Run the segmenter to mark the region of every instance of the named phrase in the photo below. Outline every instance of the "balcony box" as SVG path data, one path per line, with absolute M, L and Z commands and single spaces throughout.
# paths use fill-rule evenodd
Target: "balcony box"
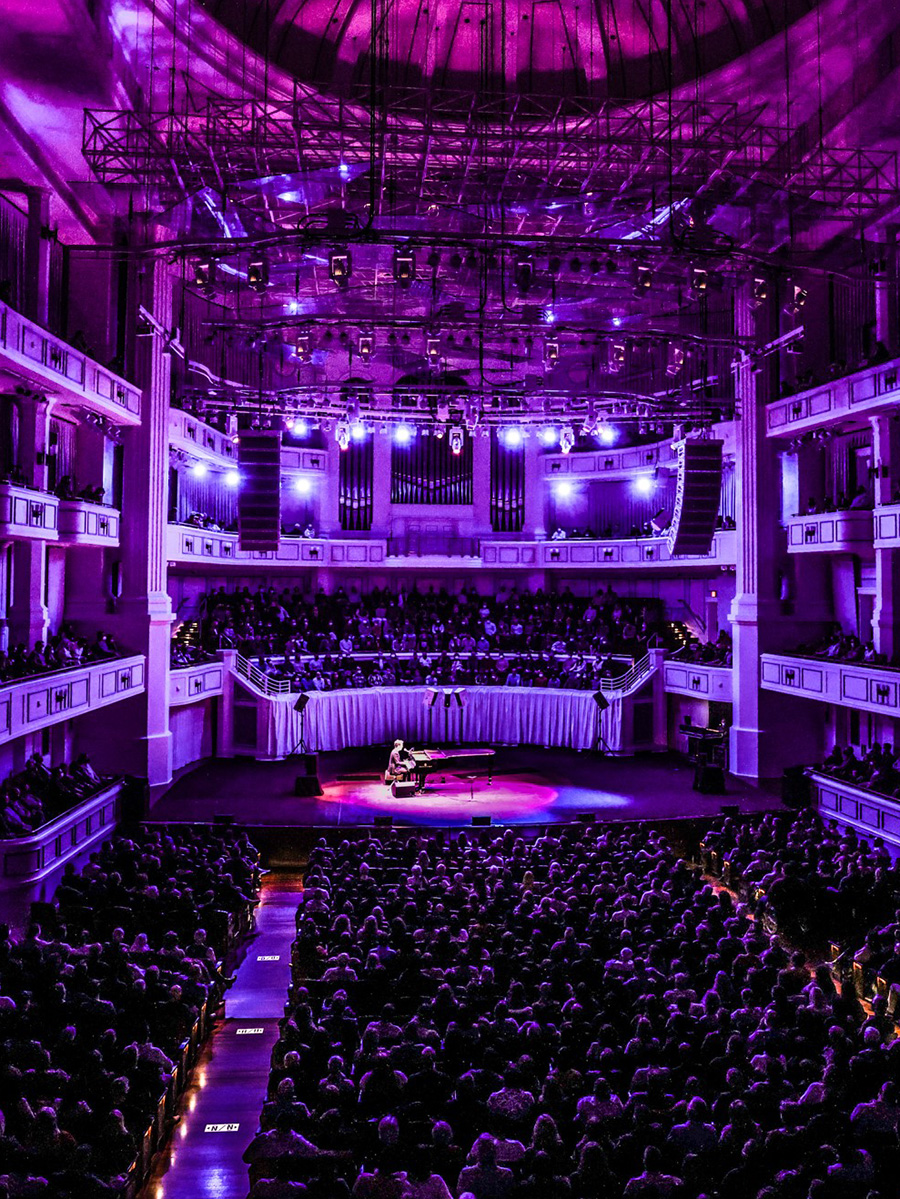
M 72 499 L 59 501 L 59 529 L 60 539 L 67 544 L 108 547 L 117 547 L 120 542 L 121 514 L 118 509 L 80 499 Z
M 873 514 L 871 510 L 862 509 L 797 516 L 787 523 L 787 548 L 790 553 L 843 553 L 871 556 L 873 548 Z
M 1 483 L 0 488 L 0 539 L 57 541 L 59 537 L 58 526 L 59 502 L 57 498 L 47 493 L 11 483 Z

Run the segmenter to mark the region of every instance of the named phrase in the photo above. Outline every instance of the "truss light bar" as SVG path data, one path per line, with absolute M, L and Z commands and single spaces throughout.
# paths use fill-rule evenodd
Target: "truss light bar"
M 636 267 L 634 294 L 637 296 L 643 296 L 651 290 L 653 281 L 653 275 L 649 266 L 644 265 L 640 265 Z
M 624 342 L 620 341 L 615 341 L 610 344 L 608 360 L 608 368 L 611 373 L 618 373 L 624 367 L 626 360 L 626 346 Z
M 426 339 L 426 354 L 430 364 L 433 366 L 437 365 L 441 356 L 441 342 L 439 338 L 431 338 Z
M 784 308 L 784 312 L 788 315 L 793 316 L 799 315 L 805 305 L 808 295 L 807 291 L 802 286 L 795 284 L 793 287 L 793 297 Z
M 311 355 L 310 337 L 306 334 L 302 334 L 297 337 L 295 344 L 295 355 L 298 360 L 305 363 L 310 361 Z
M 518 291 L 523 294 L 527 293 L 533 283 L 534 270 L 532 261 L 527 258 L 519 258 L 516 263 L 514 273 L 514 279 L 515 285 Z

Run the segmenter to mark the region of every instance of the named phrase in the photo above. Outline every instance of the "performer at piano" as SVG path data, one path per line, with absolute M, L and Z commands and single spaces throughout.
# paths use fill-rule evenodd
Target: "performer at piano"
M 386 772 L 385 781 L 389 783 L 407 777 L 414 767 L 414 762 L 411 752 L 404 747 L 403 739 L 397 739 L 394 743 L 389 759 L 388 767 Z

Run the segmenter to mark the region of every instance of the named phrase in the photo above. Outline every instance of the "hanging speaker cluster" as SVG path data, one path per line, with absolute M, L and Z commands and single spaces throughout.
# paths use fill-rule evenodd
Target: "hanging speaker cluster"
M 722 440 L 682 440 L 677 444 L 678 462 L 677 488 L 673 516 L 667 539 L 667 547 L 672 557 L 707 555 L 711 550 L 719 511 L 722 480 L 723 444 Z
M 278 551 L 281 521 L 281 430 L 247 430 L 241 432 L 238 448 L 238 462 L 242 485 L 238 499 L 238 524 L 240 549 L 253 551 Z

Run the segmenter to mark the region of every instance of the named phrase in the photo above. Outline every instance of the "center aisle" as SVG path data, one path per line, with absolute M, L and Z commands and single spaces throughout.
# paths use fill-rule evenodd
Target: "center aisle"
M 189 1196 L 213 1199 L 245 1199 L 249 1189 L 248 1168 L 241 1158 L 256 1131 L 268 1084 L 271 1051 L 278 1038 L 278 1022 L 283 1015 L 290 979 L 291 947 L 295 932 L 295 915 L 302 889 L 299 877 L 269 875 L 263 884 L 254 931 L 244 949 L 244 958 L 236 972 L 236 981 L 226 996 L 225 1020 L 216 1029 L 199 1058 L 192 1084 L 182 1100 L 182 1120 L 174 1131 L 168 1149 L 160 1157 L 142 1199 L 175 1199 Z

